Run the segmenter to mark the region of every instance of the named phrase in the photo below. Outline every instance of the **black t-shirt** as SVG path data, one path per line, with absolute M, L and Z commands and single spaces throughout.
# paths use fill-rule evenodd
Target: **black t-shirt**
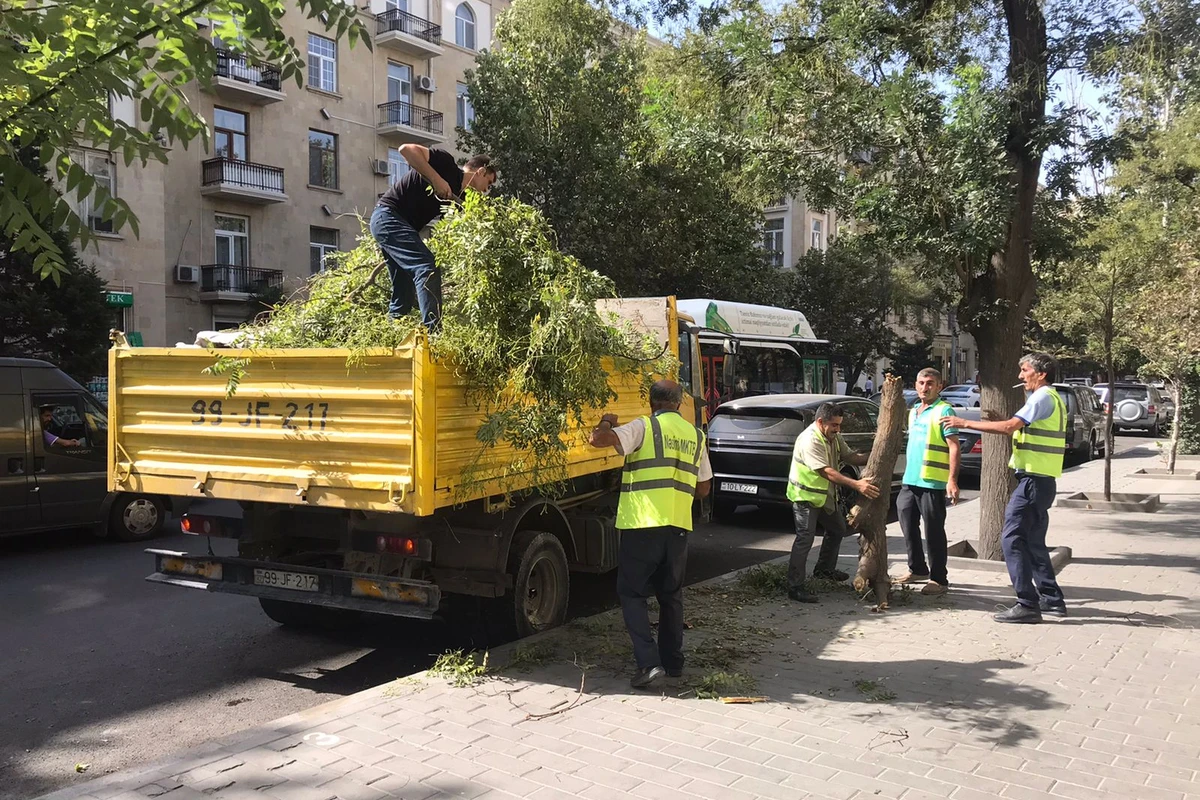
M 433 192 L 430 183 L 414 168 L 405 175 L 382 196 L 379 202 L 388 208 L 397 216 L 405 220 L 419 231 L 442 213 L 442 202 Z M 429 148 L 429 164 L 448 184 L 455 195 L 462 196 L 464 173 L 457 165 L 453 156 L 448 152 L 440 149 Z

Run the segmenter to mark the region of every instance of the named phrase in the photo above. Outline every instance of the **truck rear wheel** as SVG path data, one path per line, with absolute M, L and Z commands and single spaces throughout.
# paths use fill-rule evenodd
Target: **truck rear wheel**
M 352 627 L 359 621 L 360 615 L 357 611 L 263 598 L 258 598 L 262 609 L 270 619 L 286 627 L 300 629 L 326 631 L 343 630 Z
M 121 494 L 115 498 L 111 507 L 108 532 L 111 537 L 121 542 L 134 542 L 143 541 L 157 537 L 162 533 L 165 519 L 165 509 L 161 500 L 151 495 Z
M 515 536 L 509 559 L 509 572 L 513 577 L 514 586 L 511 595 L 504 598 L 503 609 L 505 616 L 504 625 L 520 639 L 561 625 L 566 621 L 570 589 L 568 562 L 561 542 L 553 534 L 537 531 L 524 531 Z

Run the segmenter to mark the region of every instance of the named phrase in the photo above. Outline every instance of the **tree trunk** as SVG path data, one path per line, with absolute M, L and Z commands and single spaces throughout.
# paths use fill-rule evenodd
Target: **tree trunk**
M 1180 390 L 1180 381 L 1174 377 L 1169 380 L 1169 391 L 1173 404 L 1172 429 L 1167 457 L 1167 467 L 1168 473 L 1174 475 L 1181 432 L 1182 410 L 1182 394 Z
M 850 513 L 850 525 L 861 534 L 859 564 L 853 583 L 855 590 L 862 594 L 869 588 L 873 591 L 876 602 L 876 611 L 887 607 L 890 584 L 888 573 L 886 529 L 892 479 L 896 461 L 904 442 L 903 430 L 906 411 L 901 378 L 889 375 L 883 382 L 880 413 L 874 444 L 862 476 L 880 489 L 880 496 L 872 501 L 862 497 Z
M 1022 342 L 1022 321 L 987 320 L 981 328 L 982 338 L 977 339 L 979 348 L 982 419 L 1009 420 L 1020 407 L 1018 391 L 1012 388 L 1017 379 Z M 1013 475 L 1009 465 L 1011 453 L 1011 439 L 993 434 L 983 434 L 983 444 L 980 490 L 979 558 L 991 560 L 1002 560 L 1001 534 L 1005 509 L 1014 487 Z
M 1111 342 L 1106 342 L 1105 367 L 1108 377 L 1107 399 L 1105 412 L 1106 422 L 1106 435 L 1104 477 L 1104 498 L 1106 502 L 1111 501 L 1111 475 L 1113 452 L 1115 441 L 1113 426 L 1113 416 L 1115 405 L 1115 387 Z

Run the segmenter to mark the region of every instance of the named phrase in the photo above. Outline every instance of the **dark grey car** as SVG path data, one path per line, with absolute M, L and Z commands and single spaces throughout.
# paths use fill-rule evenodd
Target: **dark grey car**
M 1053 384 L 1067 406 L 1066 462 L 1083 463 L 1103 454 L 1106 440 L 1104 411 L 1092 389 L 1086 386 L 1074 384 Z M 975 431 L 963 431 L 958 435 L 962 454 L 960 474 L 975 475 L 980 474 L 983 443 L 990 437 Z M 980 409 L 956 410 L 955 414 L 966 419 L 980 419 Z
M 107 408 L 75 381 L 47 362 L 32 359 L 0 358 L 0 536 L 91 525 L 123 541 L 150 539 L 160 533 L 171 500 L 153 495 L 108 493 L 107 486 Z
M 834 402 L 843 409 L 842 435 L 853 451 L 867 453 L 873 446 L 879 411 L 878 405 L 864 398 L 838 395 L 778 394 L 738 399 L 721 405 L 710 421 L 708 430 L 710 458 L 714 472 L 713 495 L 714 517 L 727 521 L 740 505 L 771 506 L 787 505 L 786 486 L 795 439 L 812 421 L 816 410 L 823 402 Z M 893 495 L 898 492 L 905 465 L 903 448 L 898 458 L 892 486 Z M 838 501 L 847 506 L 853 502 L 853 492 L 841 491 Z M 857 478 L 860 470 L 847 465 L 842 472 Z

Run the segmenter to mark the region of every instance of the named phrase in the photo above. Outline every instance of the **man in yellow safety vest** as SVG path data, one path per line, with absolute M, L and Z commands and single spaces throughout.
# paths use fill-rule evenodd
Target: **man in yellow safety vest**
M 946 593 L 948 585 L 946 517 L 946 499 L 957 502 L 959 491 L 957 483 L 960 455 L 957 432 L 951 428 L 943 429 L 938 421 L 941 417 L 954 415 L 952 407 L 939 397 L 943 386 L 941 372 L 929 366 L 918 373 L 914 386 L 920 400 L 909 412 L 906 466 L 896 505 L 899 523 L 905 539 L 908 559 L 908 573 L 893 581 L 898 584 L 925 583 L 920 592 L 928 596 Z M 927 563 L 922 543 L 922 522 L 929 552 Z
M 1067 413 L 1065 404 L 1052 385 L 1056 370 L 1055 359 L 1044 353 L 1031 353 L 1021 358 L 1019 376 L 1029 394 L 1025 405 L 1008 421 L 974 421 L 952 416 L 939 419 L 943 427 L 972 430 L 1012 437 L 1013 451 L 1010 466 L 1015 470 L 1018 482 L 1007 506 L 1001 541 L 1006 563 L 1018 602 L 1009 609 L 994 616 L 997 621 L 1008 623 L 1041 623 L 1043 613 L 1065 618 L 1067 612 L 1063 594 L 1057 582 L 1047 546 L 1048 514 L 1056 494 L 1056 480 L 1062 473 L 1066 436 Z
M 652 385 L 649 396 L 651 413 L 618 427 L 616 415 L 606 413 L 588 441 L 595 447 L 611 447 L 626 457 L 615 524 L 621 534 L 618 561 L 617 590 L 638 669 L 630 683 L 636 688 L 654 688 L 666 677 L 680 677 L 683 667 L 683 616 L 682 597 L 688 532 L 692 530 L 693 497 L 705 497 L 710 492 L 712 475 L 704 433 L 678 414 L 684 392 L 679 384 L 665 379 Z M 654 640 L 646 600 L 655 595 L 660 607 L 658 644 Z
M 836 502 L 834 485 L 845 486 L 873 499 L 879 496 L 879 490 L 873 483 L 848 477 L 839 471 L 844 463 L 863 467 L 868 460 L 865 455 L 852 452 L 840 433 L 844 414 L 840 406 L 834 403 L 824 403 L 817 409 L 813 423 L 798 436 L 794 447 L 786 494 L 792 503 L 795 531 L 787 575 L 789 598 L 801 602 L 818 602 L 817 595 L 804 587 L 807 562 L 818 526 L 822 529 L 823 541 L 812 576 L 841 581 L 848 579 L 849 575 L 836 569 L 840 543 L 848 534 L 846 520 Z

